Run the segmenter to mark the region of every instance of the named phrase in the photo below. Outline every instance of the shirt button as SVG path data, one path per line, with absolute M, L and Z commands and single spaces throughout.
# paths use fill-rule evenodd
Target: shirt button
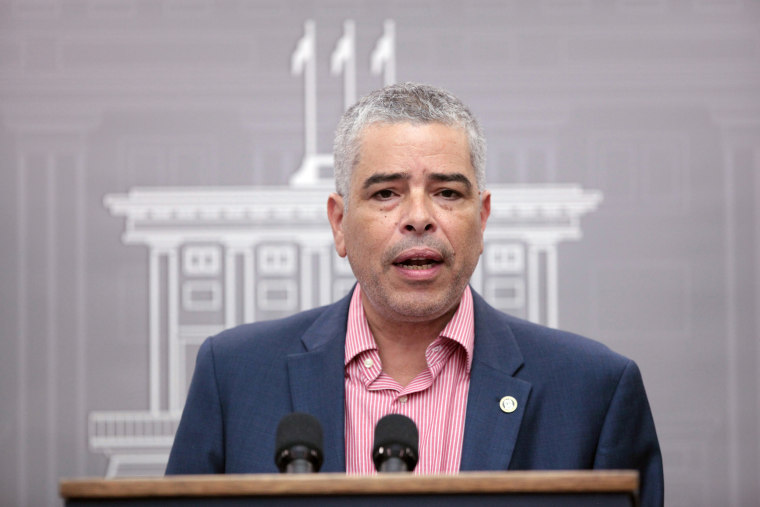
M 405 395 L 398 398 L 398 402 L 401 404 L 405 404 L 408 400 L 408 396 Z
M 371 358 L 368 358 L 364 360 L 364 365 L 366 368 L 370 368 L 373 366 L 374 362 Z
M 441 346 L 436 346 L 432 348 L 432 351 L 435 352 L 439 352 L 441 350 Z

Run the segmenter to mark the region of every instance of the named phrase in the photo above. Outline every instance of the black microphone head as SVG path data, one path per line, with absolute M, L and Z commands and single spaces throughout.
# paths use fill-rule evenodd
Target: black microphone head
M 418 460 L 418 448 L 419 436 L 417 427 L 413 420 L 401 414 L 388 414 L 379 420 L 375 429 L 374 442 L 372 456 L 376 469 L 380 472 L 384 462 L 390 459 L 400 459 L 406 466 L 406 470 L 411 471 L 415 468 Z
M 310 414 L 295 412 L 283 417 L 277 427 L 275 446 L 275 462 L 282 472 L 289 462 L 295 459 L 305 459 L 312 463 L 314 471 L 318 471 L 323 461 L 323 435 L 321 425 L 317 418 Z

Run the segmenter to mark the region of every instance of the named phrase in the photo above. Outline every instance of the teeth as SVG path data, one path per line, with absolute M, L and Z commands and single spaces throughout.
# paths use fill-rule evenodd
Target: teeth
M 405 264 L 403 265 L 405 269 L 418 270 L 428 269 L 432 268 L 433 264 L 415 265 Z

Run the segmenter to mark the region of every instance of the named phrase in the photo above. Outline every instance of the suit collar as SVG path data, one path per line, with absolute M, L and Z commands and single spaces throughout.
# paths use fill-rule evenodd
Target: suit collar
M 472 290 L 474 309 L 476 343 L 473 361 L 478 361 L 484 365 L 509 375 L 514 375 L 523 364 L 523 356 L 511 329 L 508 316 L 492 307 L 476 292 Z
M 353 288 L 347 295 L 337 302 L 331 305 L 324 307 L 324 311 L 305 332 L 301 338 L 302 343 L 307 351 L 314 351 L 330 345 L 337 338 L 344 346 L 347 321 L 348 309 L 353 292 Z

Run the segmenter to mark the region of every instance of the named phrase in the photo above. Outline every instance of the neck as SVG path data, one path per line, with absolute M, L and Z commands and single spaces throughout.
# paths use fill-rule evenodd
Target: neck
M 416 376 L 427 368 L 425 353 L 428 347 L 440 334 L 457 310 L 456 306 L 440 316 L 427 321 L 406 321 L 396 318 L 389 318 L 376 312 L 368 302 L 362 297 L 364 312 L 376 343 L 384 372 L 393 378 L 403 387 L 409 384 Z

